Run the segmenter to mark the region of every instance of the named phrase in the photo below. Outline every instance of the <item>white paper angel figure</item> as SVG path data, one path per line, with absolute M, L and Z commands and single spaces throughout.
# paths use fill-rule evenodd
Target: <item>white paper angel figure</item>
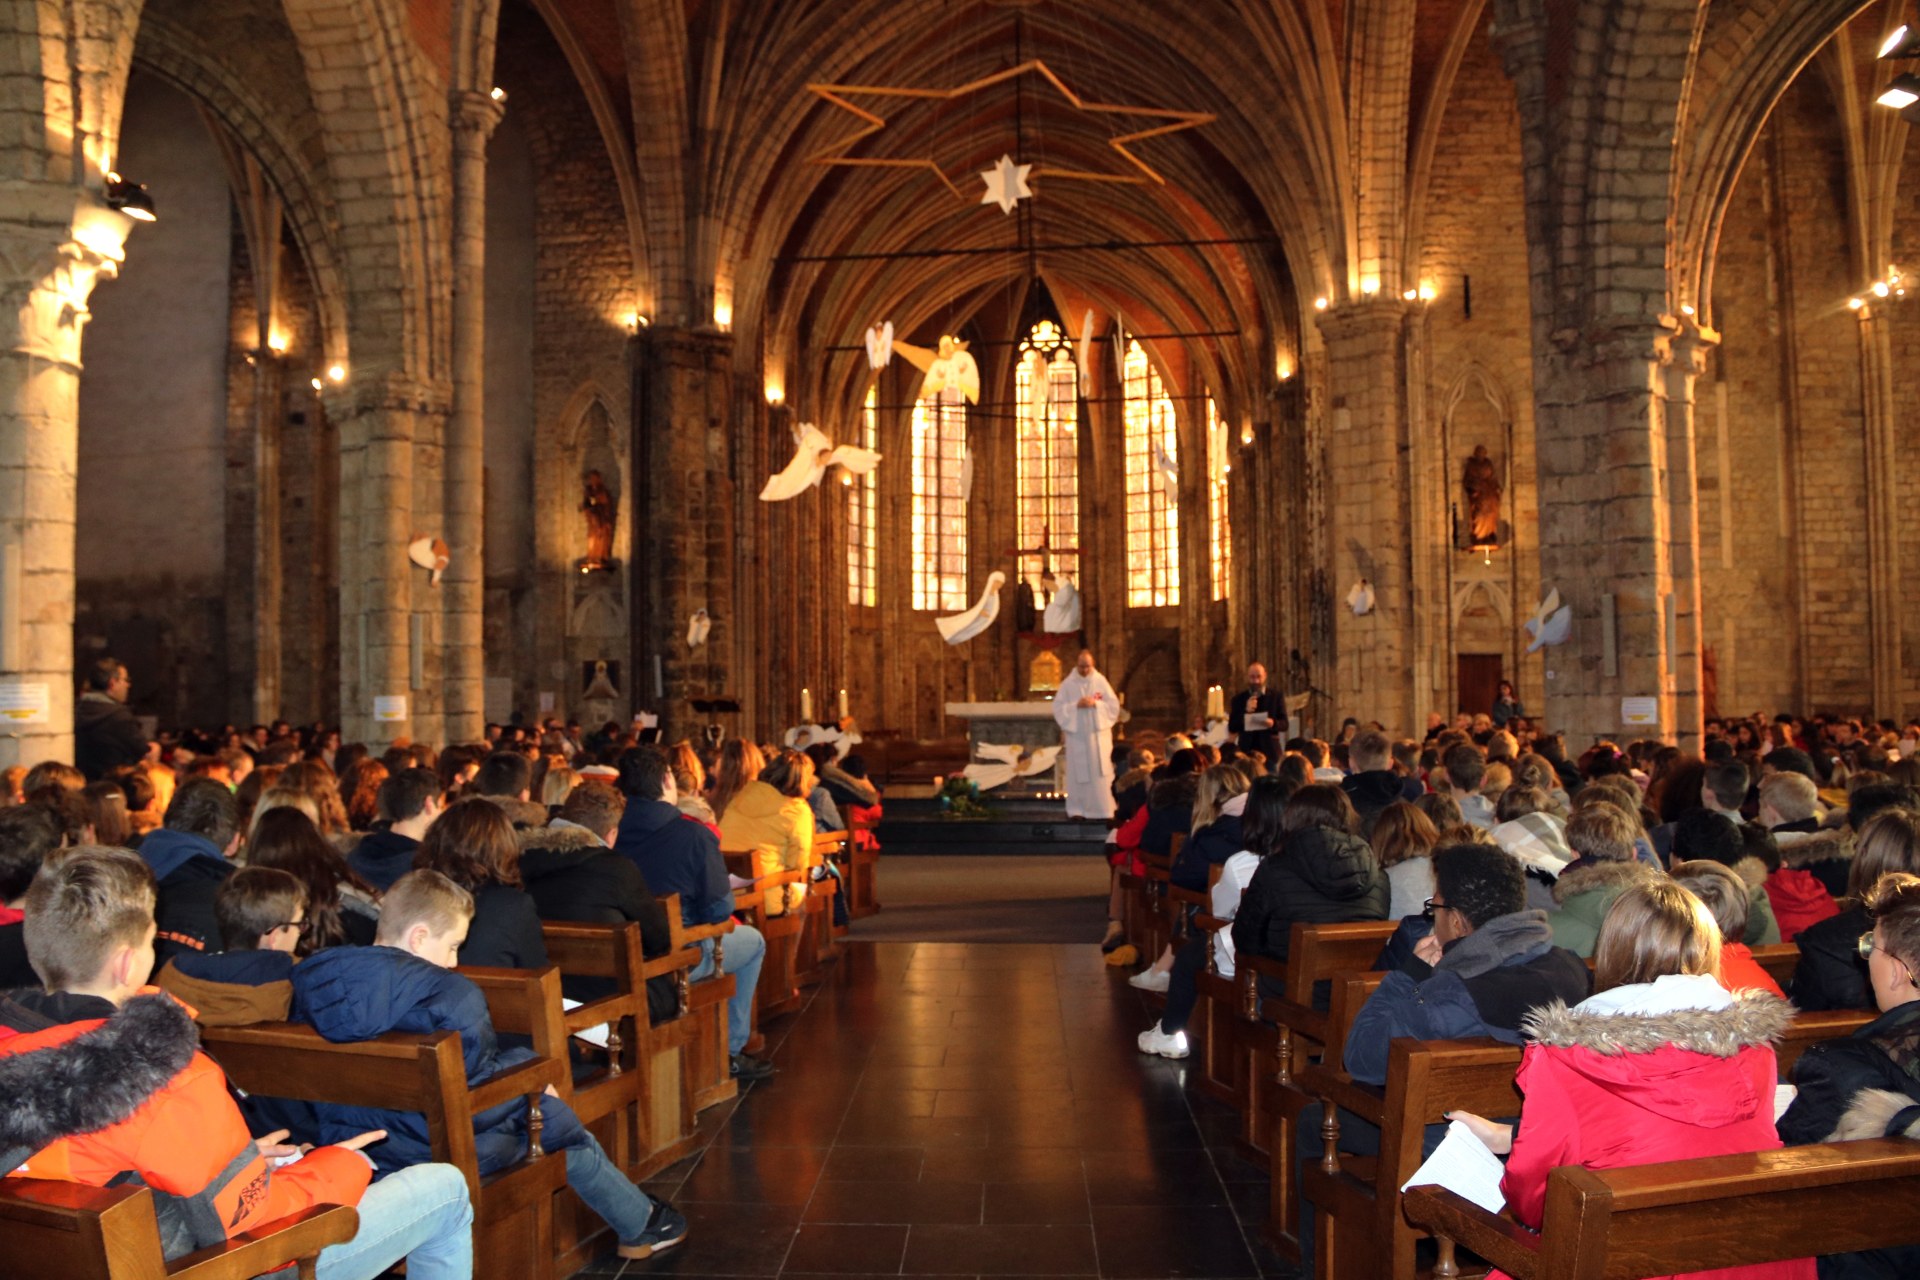
M 781 501 L 793 498 L 808 488 L 818 486 L 828 468 L 837 465 L 854 474 L 863 475 L 871 472 L 882 459 L 879 453 L 849 445 L 836 446 L 810 422 L 795 426 L 796 451 L 789 464 L 779 473 L 769 479 L 759 495 L 760 501 Z
M 936 351 L 901 340 L 893 341 L 893 350 L 926 374 L 920 392 L 921 397 L 938 396 L 950 390 L 964 396 L 969 403 L 977 404 L 980 396 L 980 377 L 976 360 L 968 353 L 968 343 L 949 335 L 942 335 Z
M 711 619 L 707 609 L 699 608 L 690 617 L 687 635 L 687 644 L 690 649 L 701 647 L 706 643 L 711 629 Z
M 1081 396 L 1093 397 L 1094 387 L 1091 363 L 1091 350 L 1093 339 L 1094 313 L 1089 307 L 1083 314 L 1075 354 Z
M 1179 473 L 1177 464 L 1162 442 L 1155 442 L 1153 452 L 1154 461 L 1161 485 L 1170 503 L 1179 504 Z
M 1346 603 L 1355 617 L 1364 616 L 1372 611 L 1376 602 L 1374 590 L 1367 579 L 1361 578 L 1352 587 L 1346 597 Z
M 1036 776 L 1051 771 L 1063 747 L 1056 745 L 1029 750 L 1017 745 L 983 744 L 976 746 L 976 754 L 982 758 L 967 765 L 962 774 L 983 791 L 992 790 L 1018 778 Z
M 1044 612 L 1042 626 L 1044 632 L 1057 634 L 1078 632 L 1081 628 L 1082 612 L 1080 594 L 1071 579 L 1063 577 Z
M 996 570 L 988 576 L 984 590 L 977 603 L 965 612 L 935 619 L 937 626 L 948 645 L 958 645 L 984 632 L 997 618 L 1000 608 L 1000 591 L 1005 581 L 1005 574 Z
M 1563 605 L 1557 588 L 1553 588 L 1524 624 L 1524 628 L 1532 638 L 1526 652 L 1533 653 L 1544 647 L 1564 644 L 1569 639 L 1573 612 L 1572 607 Z
M 430 585 L 438 586 L 450 561 L 450 551 L 448 545 L 441 539 L 421 535 L 408 545 L 408 555 L 411 562 L 429 571 Z
M 894 343 L 894 329 L 890 320 L 872 325 L 865 333 L 865 347 L 870 369 L 877 371 L 885 368 L 891 359 Z

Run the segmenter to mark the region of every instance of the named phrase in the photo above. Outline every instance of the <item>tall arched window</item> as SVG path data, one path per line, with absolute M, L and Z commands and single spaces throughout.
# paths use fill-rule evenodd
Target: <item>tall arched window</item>
M 968 604 L 966 495 L 963 475 L 966 459 L 966 404 L 957 390 L 918 400 L 913 411 L 911 518 L 912 536 L 911 605 L 915 610 L 958 610 Z
M 847 573 L 848 603 L 853 606 L 872 607 L 877 606 L 877 490 L 874 473 L 861 476 L 844 473 L 850 483 L 847 498 Z M 877 388 L 869 387 L 859 421 L 857 444 L 863 448 L 878 452 Z
M 1174 606 L 1180 604 L 1179 515 L 1176 488 L 1178 457 L 1174 407 L 1158 372 L 1137 340 L 1129 342 L 1123 367 L 1126 510 L 1127 598 L 1130 607 Z
M 1037 588 L 1046 563 L 1057 573 L 1078 574 L 1077 391 L 1077 370 L 1066 335 L 1053 322 L 1042 319 L 1022 342 L 1016 371 L 1017 431 L 1016 513 L 1020 548 L 1048 547 L 1049 556 L 1031 550 L 1019 557 L 1019 574 Z
M 1209 493 L 1209 553 L 1211 596 L 1214 601 L 1226 600 L 1229 596 L 1232 562 L 1232 552 L 1229 495 L 1230 456 L 1226 422 L 1220 419 L 1213 396 L 1206 396 L 1206 411 Z

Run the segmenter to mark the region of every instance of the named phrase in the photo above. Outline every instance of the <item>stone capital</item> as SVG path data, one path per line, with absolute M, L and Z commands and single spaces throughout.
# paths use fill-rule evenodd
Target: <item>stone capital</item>
M 495 98 L 491 93 L 474 90 L 462 90 L 450 94 L 450 123 L 456 134 L 467 133 L 476 134 L 483 143 L 491 135 L 503 118 L 505 111 L 504 100 Z
M 111 208 L 93 192 L 60 184 L 0 182 L 0 204 L 10 215 L 0 221 L 0 348 L 78 368 L 90 294 L 100 278 L 114 278 L 124 260 L 126 239 L 134 220 Z
M 1398 337 L 1404 331 L 1404 322 L 1411 308 L 1403 299 L 1381 294 L 1344 301 L 1316 313 L 1316 324 L 1329 347 L 1343 343 L 1360 343 Z

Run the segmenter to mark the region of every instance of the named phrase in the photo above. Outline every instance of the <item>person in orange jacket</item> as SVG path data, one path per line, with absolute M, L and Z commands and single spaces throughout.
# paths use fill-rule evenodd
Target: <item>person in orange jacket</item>
M 472 1276 L 471 1206 L 464 1176 L 447 1164 L 419 1166 L 370 1186 L 374 1166 L 359 1149 L 385 1137 L 380 1130 L 317 1149 L 286 1146 L 284 1130 L 256 1140 L 249 1132 L 220 1068 L 199 1049 L 190 1009 L 145 984 L 154 961 L 154 880 L 144 861 L 126 850 L 86 846 L 49 860 L 36 877 L 27 899 L 26 951 L 45 988 L 0 996 L 0 1166 L 5 1175 L 104 1186 L 132 1177 L 153 1190 L 164 1255 L 169 1261 L 317 1205 L 356 1206 L 362 1221 L 354 1239 L 321 1252 L 316 1271 L 321 1280 L 371 1280 L 404 1257 L 414 1280 L 454 1280 Z

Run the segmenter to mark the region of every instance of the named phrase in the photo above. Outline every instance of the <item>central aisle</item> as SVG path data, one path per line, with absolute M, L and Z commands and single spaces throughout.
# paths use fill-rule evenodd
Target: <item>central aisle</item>
M 693 1224 L 687 1245 L 657 1260 L 626 1264 L 624 1274 L 765 1277 L 803 1274 L 957 1276 L 1249 1277 L 1292 1274 L 1263 1243 L 1269 1190 L 1264 1173 L 1235 1153 L 1232 1114 L 1181 1089 L 1179 1064 L 1141 1056 L 1132 1042 L 1147 1018 L 1137 995 L 1090 945 L 918 944 L 849 944 L 804 1011 L 775 1025 L 769 1040 L 779 1075 L 702 1118 L 709 1146 L 647 1187 L 674 1200 Z M 622 1274 L 619 1261 L 606 1259 L 589 1274 Z

